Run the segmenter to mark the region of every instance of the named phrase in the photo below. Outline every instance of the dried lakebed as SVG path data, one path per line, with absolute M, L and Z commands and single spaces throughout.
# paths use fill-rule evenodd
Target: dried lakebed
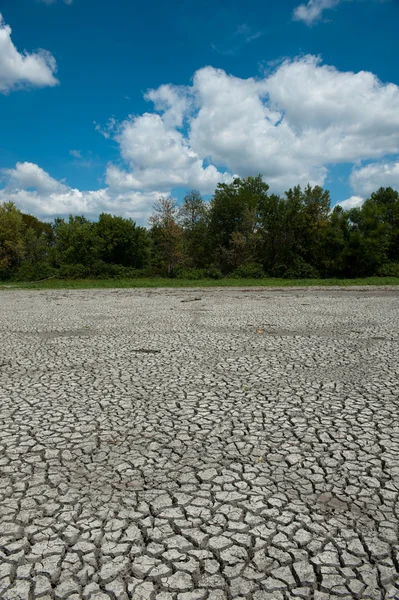
M 2 291 L 0 302 L 0 600 L 64 599 L 117 600 L 180 600 L 399 599 L 399 289 L 312 290 L 210 289 L 194 290 Z

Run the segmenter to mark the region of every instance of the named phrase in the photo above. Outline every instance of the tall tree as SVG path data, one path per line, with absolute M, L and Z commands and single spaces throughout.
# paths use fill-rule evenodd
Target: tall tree
M 230 264 L 224 264 L 225 269 L 234 267 L 232 260 L 237 267 L 240 260 L 247 260 L 247 256 L 253 256 L 259 217 L 259 205 L 266 196 L 269 188 L 267 184 L 263 182 L 261 175 L 254 177 L 248 177 L 244 179 L 237 178 L 230 184 L 223 183 L 218 185 L 211 203 L 209 226 L 211 240 L 214 251 L 219 254 L 220 260 L 227 257 Z M 243 245 L 248 246 L 244 252 Z M 234 251 L 239 248 L 239 252 Z
M 78 264 L 88 266 L 101 257 L 102 243 L 96 232 L 96 225 L 83 216 L 76 216 L 70 215 L 68 221 L 60 218 L 55 219 L 54 225 L 55 239 L 55 256 L 58 264 Z
M 384 230 L 387 237 L 387 244 L 386 253 L 388 261 L 399 262 L 399 192 L 390 187 L 386 188 L 382 188 L 371 194 L 370 199 L 365 202 L 363 206 L 367 210 L 369 202 L 375 208 L 376 216 L 375 228 L 378 228 L 378 221 L 384 225 Z
M 13 202 L 5 202 L 0 205 L 0 270 L 5 274 L 12 272 L 13 269 L 17 267 L 24 257 L 25 253 L 24 228 L 23 218 L 21 213 Z
M 329 216 L 323 239 L 321 243 L 318 265 L 322 275 L 329 276 L 345 276 L 349 274 L 348 270 L 349 252 L 350 224 L 348 211 L 346 211 L 339 205 L 334 207 Z
M 54 233 L 53 228 L 50 223 L 43 222 L 33 215 L 22 213 L 22 218 L 24 226 L 25 258 L 25 263 L 32 265 L 42 262 L 46 262 L 50 259 L 50 255 L 54 241 Z
M 161 196 L 154 206 L 154 211 L 149 220 L 154 247 L 154 259 L 158 266 L 166 272 L 167 276 L 171 276 L 176 268 L 183 263 L 183 231 L 177 222 L 178 211 L 175 198 Z
M 200 193 L 195 190 L 191 190 L 183 197 L 183 202 L 178 211 L 178 222 L 183 229 L 184 249 L 184 253 L 187 260 L 187 264 L 196 268 L 200 268 L 209 265 L 209 257 L 208 216 L 208 206 L 204 201 Z
M 303 256 L 304 260 L 318 268 L 322 267 L 323 263 L 323 258 L 324 241 L 329 222 L 330 206 L 330 195 L 328 191 L 319 186 L 311 187 L 309 184 L 302 193 L 303 203 L 304 230 L 302 235 L 303 239 Z
M 138 227 L 132 219 L 128 219 L 118 216 L 102 213 L 95 227 L 95 232 L 99 239 L 100 256 L 106 263 L 117 264 L 129 267 L 142 268 L 147 264 L 149 255 L 149 239 L 147 231 L 142 227 Z
M 360 208 L 351 209 L 348 213 L 351 227 L 348 252 L 349 272 L 350 276 L 362 276 L 375 274 L 381 265 L 390 262 L 399 262 L 399 194 L 391 188 L 381 188 L 367 199 Z

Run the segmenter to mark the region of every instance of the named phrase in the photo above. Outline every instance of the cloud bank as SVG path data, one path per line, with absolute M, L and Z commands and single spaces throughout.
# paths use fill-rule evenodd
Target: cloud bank
M 0 190 L 0 201 L 13 201 L 22 211 L 40 216 L 45 219 L 51 219 L 57 216 L 66 216 L 70 214 L 82 214 L 93 218 L 102 212 L 110 212 L 132 218 L 144 224 L 148 218 L 152 206 L 158 197 L 158 194 L 149 192 L 145 193 L 130 191 L 121 193 L 111 188 L 105 188 L 92 191 L 83 191 L 73 188 L 53 178 L 36 164 L 25 162 L 16 164 L 15 168 L 2 171 L 7 186 Z
M 281 63 L 275 70 L 257 78 L 240 78 L 210 66 L 197 70 L 189 86 L 162 85 L 145 93 L 150 109 L 143 114 L 130 116 L 118 123 L 113 119 L 104 127 L 95 127 L 119 146 L 120 161 L 108 165 L 105 175 L 106 187 L 96 191 L 85 192 L 67 187 L 63 182 L 57 182 L 38 167 L 29 163 L 21 163 L 5 174 L 8 189 L 12 185 L 15 201 L 26 208 L 47 215 L 83 212 L 90 214 L 105 210 L 143 217 L 151 208 L 151 204 L 160 193 L 168 193 L 175 188 L 197 188 L 203 193 L 211 193 L 219 181 L 229 182 L 235 174 L 245 177 L 262 173 L 274 192 L 282 192 L 296 184 L 324 185 L 331 166 L 342 164 L 353 165 L 350 180 L 354 196 L 346 201 L 348 205 L 381 185 L 399 186 L 399 87 L 392 83 L 384 84 L 371 72 L 343 72 L 323 63 L 318 56 L 303 56 Z M 34 191 L 28 190 L 27 175 L 36 182 Z

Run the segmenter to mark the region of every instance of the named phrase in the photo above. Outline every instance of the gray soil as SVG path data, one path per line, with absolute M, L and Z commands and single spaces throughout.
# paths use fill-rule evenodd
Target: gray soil
M 128 600 L 178 600 L 399 599 L 399 289 L 209 289 L 4 291 L 0 295 L 0 600 L 65 599 Z

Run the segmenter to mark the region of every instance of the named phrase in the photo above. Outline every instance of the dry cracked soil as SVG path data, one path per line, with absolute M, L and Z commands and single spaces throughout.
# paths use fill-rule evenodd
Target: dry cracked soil
M 9 290 L 0 294 L 0 600 L 280 600 L 299 599 L 326 600 L 330 598 L 386 600 L 399 599 L 399 289 L 263 289 L 29 291 Z

